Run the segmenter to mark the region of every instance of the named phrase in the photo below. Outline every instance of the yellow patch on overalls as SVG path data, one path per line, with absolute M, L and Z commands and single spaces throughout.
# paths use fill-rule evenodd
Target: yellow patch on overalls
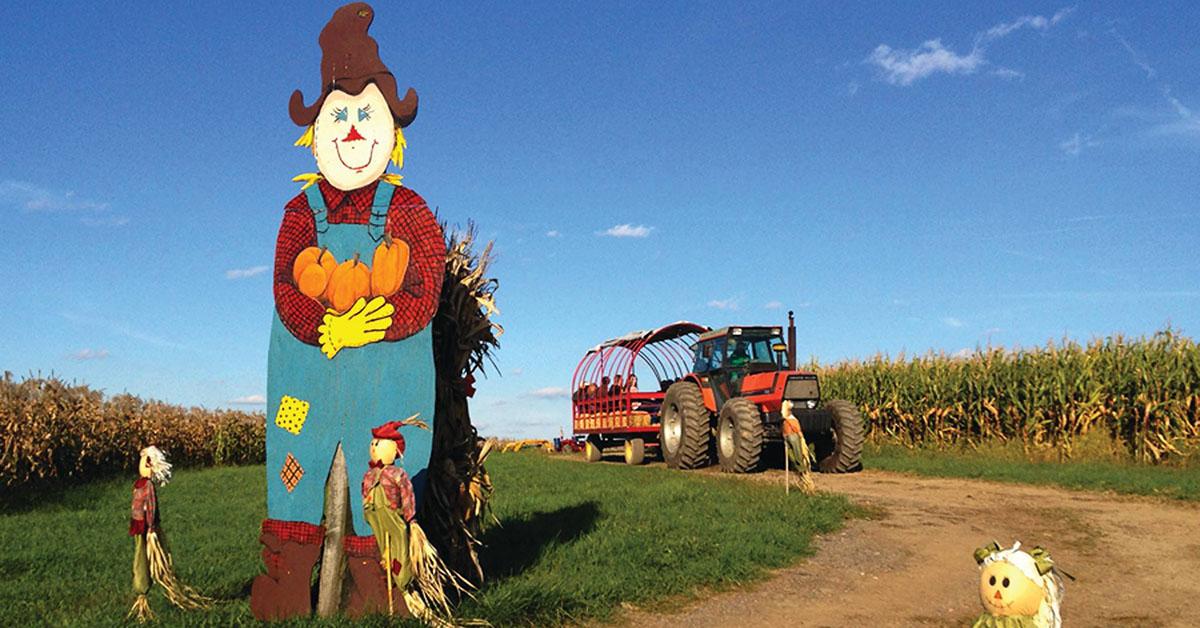
M 275 425 L 295 435 L 299 435 L 305 423 L 310 404 L 305 401 L 286 395 L 281 398 L 279 409 L 275 418 Z

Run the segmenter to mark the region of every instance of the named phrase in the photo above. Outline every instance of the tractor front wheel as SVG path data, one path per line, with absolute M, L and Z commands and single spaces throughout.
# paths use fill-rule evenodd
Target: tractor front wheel
M 865 426 L 861 414 L 855 405 L 846 400 L 832 400 L 825 405 L 832 413 L 833 431 L 818 450 L 818 466 L 821 472 L 830 473 L 846 473 L 860 471 L 863 467 L 861 458 L 865 434 Z
M 732 473 L 746 473 L 758 471 L 761 467 L 764 442 L 764 428 L 759 409 L 754 403 L 745 398 L 736 397 L 727 401 L 722 408 L 718 420 L 718 457 L 722 471 Z
M 678 469 L 692 469 L 708 465 L 711 436 L 709 413 L 705 407 L 699 387 L 691 381 L 680 381 L 671 385 L 664 396 L 661 412 L 660 443 L 663 458 L 669 468 Z

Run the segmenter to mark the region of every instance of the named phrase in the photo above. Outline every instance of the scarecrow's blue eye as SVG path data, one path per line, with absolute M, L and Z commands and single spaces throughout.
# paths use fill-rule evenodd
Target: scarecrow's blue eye
M 366 106 L 358 110 L 358 121 L 369 120 L 371 115 L 371 105 Z
M 348 117 L 348 109 L 344 107 L 334 111 L 333 116 L 336 121 L 343 122 L 347 121 Z

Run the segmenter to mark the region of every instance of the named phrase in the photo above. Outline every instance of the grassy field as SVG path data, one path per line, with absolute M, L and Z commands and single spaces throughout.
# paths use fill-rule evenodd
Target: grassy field
M 787 565 L 810 551 L 813 534 L 836 529 L 852 509 L 842 497 L 805 498 L 795 492 L 785 497 L 777 488 L 727 478 L 613 464 L 582 465 L 536 453 L 496 454 L 488 464 L 496 485 L 495 513 L 501 522 L 485 531 L 483 556 L 489 584 L 461 608 L 463 616 L 484 618 L 496 625 L 550 625 L 610 616 L 622 603 L 650 605 L 754 580 L 771 568 Z M 124 478 L 91 483 L 48 494 L 39 504 L 8 505 L 0 515 L 0 534 L 7 548 L 0 561 L 0 625 L 122 625 L 131 600 L 130 579 L 131 542 L 127 534 L 130 481 Z M 171 484 L 159 491 L 160 507 L 181 578 L 222 602 L 205 614 L 177 612 L 155 589 L 150 602 L 164 624 L 225 625 L 253 624 L 247 601 L 251 581 L 260 570 L 258 527 L 264 515 L 264 471 L 259 466 L 180 471 Z M 294 625 L 348 623 L 308 620 Z
M 865 465 L 869 468 L 912 473 L 930 476 L 977 478 L 998 481 L 1060 486 L 1065 488 L 1110 491 L 1127 494 L 1148 495 L 1195 501 L 1200 500 L 1200 466 L 1193 464 L 1186 466 L 1145 465 L 1107 456 L 1099 456 L 1062 462 L 1054 460 L 1030 460 L 1017 447 L 987 446 L 976 448 L 909 448 L 892 444 L 867 443 L 864 453 Z

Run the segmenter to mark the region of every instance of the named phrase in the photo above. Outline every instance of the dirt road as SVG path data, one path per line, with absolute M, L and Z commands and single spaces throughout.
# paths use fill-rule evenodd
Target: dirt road
M 926 478 L 869 470 L 859 474 L 816 477 L 821 490 L 847 494 L 854 502 L 883 510 L 877 519 L 852 521 L 841 531 L 819 539 L 816 556 L 745 589 L 716 594 L 668 615 L 631 609 L 621 618 L 631 626 L 771 627 L 968 626 L 980 612 L 973 549 L 994 539 L 1006 546 L 1019 539 L 1025 546 L 1043 545 L 1076 582 L 1067 581 L 1063 608 L 1064 626 L 1200 627 L 1200 507 L 1194 504 L 972 480 Z M 748 481 L 782 482 L 780 470 L 746 477 Z

